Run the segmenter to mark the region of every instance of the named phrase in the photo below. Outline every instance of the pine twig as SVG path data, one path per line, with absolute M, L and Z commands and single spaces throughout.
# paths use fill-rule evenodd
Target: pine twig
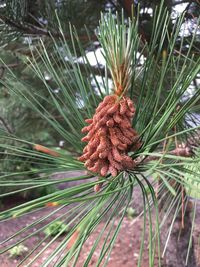
M 15 28 L 15 29 L 24 34 L 28 35 L 45 36 L 57 38 L 63 38 L 63 35 L 66 39 L 70 39 L 71 37 L 70 35 L 65 33 L 63 34 L 59 33 L 61 32 L 53 31 L 45 29 L 32 25 L 24 25 L 15 21 L 14 21 L 7 17 L 1 15 L 0 18 L 1 21 L 7 25 L 8 25 Z M 88 41 L 89 39 L 87 35 L 85 36 L 80 36 L 79 39 L 83 41 Z M 97 40 L 96 35 L 92 35 L 91 37 L 90 35 L 90 39 L 95 40 Z
M 168 151 L 168 154 L 171 155 L 186 157 L 192 157 L 194 154 L 193 150 L 188 145 L 184 145 L 182 146 L 170 151 Z M 144 159 L 138 160 L 137 159 L 137 164 L 139 164 L 143 162 L 145 163 L 155 160 L 157 160 L 161 157 L 157 156 L 149 156 Z M 166 154 L 166 152 L 160 152 L 161 156 L 163 153 Z
M 8 132 L 11 133 L 12 133 L 12 131 L 6 122 L 3 117 L 0 117 L 0 121 Z

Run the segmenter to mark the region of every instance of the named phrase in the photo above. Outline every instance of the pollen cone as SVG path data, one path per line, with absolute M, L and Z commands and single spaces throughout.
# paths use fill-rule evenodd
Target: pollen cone
M 120 171 L 133 168 L 135 164 L 134 160 L 127 155 L 131 147 L 137 148 L 139 146 L 138 135 L 131 125 L 131 121 L 135 113 L 135 109 L 132 101 L 129 97 L 123 96 L 120 100 L 116 94 L 112 95 L 106 96 L 96 109 L 96 111 L 92 119 L 85 120 L 89 125 L 83 128 L 81 132 L 88 134 L 81 140 L 88 143 L 83 150 L 83 155 L 78 159 L 84 163 L 85 167 L 90 171 L 98 174 L 105 177 L 109 172 L 112 176 L 116 176 Z

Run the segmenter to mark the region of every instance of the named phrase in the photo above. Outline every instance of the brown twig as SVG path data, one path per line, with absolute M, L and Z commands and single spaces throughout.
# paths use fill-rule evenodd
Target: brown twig
M 1 118 L 0 116 L 0 120 L 3 125 L 9 133 L 12 133 L 12 131 L 2 116 Z
M 5 66 L 6 65 L 0 65 L 0 71 L 1 69 L 0 75 L 0 79 L 2 79 L 5 73 L 6 68 L 14 68 L 19 66 L 19 63 L 12 63 L 14 64 L 9 64 Z
M 32 147 L 37 151 L 42 152 L 46 154 L 48 154 L 54 157 L 58 157 L 61 156 L 59 153 L 51 149 L 41 145 L 37 144 L 36 144 Z
M 5 67 L 4 65 L 0 65 L 0 68 L 4 68 L 4 69 L 8 67 L 9 68 L 14 68 L 19 66 L 19 63 L 13 63 L 11 64 L 7 64 Z
M 194 154 L 192 150 L 189 146 L 185 145 L 182 144 L 182 145 L 175 149 L 171 151 L 168 151 L 168 155 L 172 155 L 186 157 L 190 157 L 194 155 L 192 154 Z M 149 156 L 144 159 L 139 160 L 137 161 L 137 165 L 143 162 L 143 163 L 147 163 L 154 160 L 157 160 L 161 157 L 157 156 Z M 166 154 L 166 152 L 160 152 L 161 155 Z
M 61 38 L 65 37 L 67 39 L 71 39 L 71 37 L 70 35 L 65 33 L 61 34 L 60 32 L 56 31 L 52 31 L 42 28 L 32 25 L 24 25 L 21 23 L 16 22 L 5 16 L 0 15 L 0 20 L 2 20 L 2 22 L 16 29 L 20 32 L 24 34 L 31 35 L 44 36 L 57 38 Z M 79 39 L 83 41 L 89 41 L 89 37 L 86 35 L 84 36 L 80 36 Z M 90 39 L 95 40 L 97 40 L 96 34 L 92 36 L 90 36 Z

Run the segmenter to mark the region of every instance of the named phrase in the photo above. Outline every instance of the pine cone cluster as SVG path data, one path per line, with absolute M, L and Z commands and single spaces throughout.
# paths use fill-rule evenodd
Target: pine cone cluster
M 89 132 L 82 140 L 84 142 L 88 142 L 83 151 L 83 155 L 79 159 L 80 161 L 85 162 L 85 166 L 89 171 L 100 174 L 101 176 L 105 176 L 110 173 L 112 176 L 116 176 L 120 171 L 134 167 L 135 163 L 133 159 L 128 156 L 128 152 L 133 146 L 137 147 L 139 143 L 138 140 L 138 135 L 131 125 L 131 121 L 135 113 L 135 109 L 132 101 L 129 97 L 123 96 L 120 100 L 117 95 L 108 95 L 104 99 L 97 108 L 95 113 L 92 119 L 87 119 L 85 120 L 89 125 L 82 129 L 82 133 Z

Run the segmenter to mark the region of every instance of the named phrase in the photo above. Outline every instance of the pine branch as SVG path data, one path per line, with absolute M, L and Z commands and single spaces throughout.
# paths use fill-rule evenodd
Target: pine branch
M 5 24 L 14 28 L 20 32 L 26 35 L 44 36 L 57 38 L 61 38 L 65 37 L 67 39 L 71 39 L 71 37 L 69 34 L 65 33 L 61 33 L 57 31 L 49 30 L 32 25 L 25 25 L 12 20 L 10 18 L 1 15 L 0 18 L 1 21 Z M 87 35 L 83 35 L 85 36 L 80 36 L 79 39 L 83 41 L 88 41 L 89 39 Z M 95 35 L 91 35 L 93 36 L 90 36 L 90 39 L 95 41 L 97 39 Z
M 173 150 L 167 152 L 167 155 L 171 155 L 185 157 L 191 157 L 195 154 L 194 153 L 190 146 L 186 146 L 184 147 L 179 147 Z M 160 156 L 149 156 L 143 160 L 143 159 L 138 160 L 137 163 L 137 164 L 142 163 L 140 162 L 147 163 L 153 161 L 158 160 L 161 158 L 159 157 L 166 154 L 166 152 L 160 151 L 161 152 L 157 152 L 160 153 Z
M 12 63 L 14 64 L 9 64 L 5 66 L 6 65 L 0 65 L 0 71 L 1 69 L 0 75 L 0 79 L 2 79 L 4 77 L 5 71 L 7 68 L 11 68 L 9 69 L 15 68 L 19 66 L 19 63 Z
M 173 52 L 175 41 L 181 26 L 181 20 L 174 36 L 170 36 L 170 50 L 167 59 L 163 56 L 163 62 L 159 69 L 155 66 L 153 53 L 157 48 L 157 44 L 162 42 L 167 34 L 167 20 L 161 21 L 164 16 L 161 11 L 160 19 L 154 23 L 159 26 L 153 30 L 153 42 L 149 48 L 149 52 L 142 68 L 141 81 L 135 75 L 138 61 L 137 57 L 140 41 L 136 24 L 129 24 L 130 35 L 127 34 L 127 29 L 124 23 L 117 25 L 115 32 L 116 16 L 106 20 L 101 32 L 104 33 L 105 55 L 113 77 L 124 87 L 133 91 L 139 82 L 140 93 L 137 102 L 135 120 L 131 126 L 129 122 L 119 115 L 133 116 L 133 107 L 131 113 L 130 100 L 123 97 L 111 107 L 105 103 L 96 111 L 99 117 L 95 121 L 87 130 L 91 130 L 87 140 L 92 140 L 94 126 L 101 127 L 107 125 L 106 132 L 97 131 L 98 142 L 103 140 L 97 156 L 101 159 L 105 157 L 121 171 L 121 159 L 114 148 L 111 152 L 109 143 L 103 147 L 108 131 L 113 142 L 112 147 L 118 146 L 126 163 L 128 158 L 125 154 L 125 146 L 130 143 L 132 125 L 140 134 L 143 144 L 134 154 L 133 158 L 138 157 L 142 166 L 141 171 L 132 165 L 125 168 L 131 172 L 119 172 L 114 180 L 109 176 L 103 179 L 104 186 L 100 189 L 96 171 L 88 175 L 55 180 L 57 184 L 72 181 L 81 183 L 74 187 L 69 185 L 66 189 L 38 198 L 13 209 L 1 212 L 0 217 L 4 219 L 11 217 L 16 217 L 31 210 L 49 206 L 64 205 L 76 202 L 78 208 L 74 210 L 74 214 L 78 214 L 74 221 L 63 213 L 67 221 L 72 227 L 62 246 L 46 259 L 43 265 L 48 265 L 54 260 L 64 247 L 70 249 L 69 253 L 60 257 L 60 265 L 69 263 L 73 255 L 78 258 L 81 247 L 89 235 L 108 212 L 114 212 L 113 216 L 122 214 L 121 207 L 124 215 L 131 200 L 133 193 L 133 187 L 139 185 L 144 202 L 148 201 L 149 193 L 155 199 L 153 186 L 156 184 L 148 180 L 145 170 L 157 173 L 157 165 L 164 159 L 168 157 L 173 164 L 160 164 L 158 171 L 160 171 L 160 182 L 166 186 L 167 191 L 173 192 L 172 184 L 168 183 L 169 176 L 172 181 L 180 181 L 180 173 L 185 174 L 185 164 L 193 165 L 193 160 L 181 157 L 188 155 L 192 156 L 191 151 L 185 146 L 177 148 L 171 151 L 160 152 L 157 148 L 165 140 L 168 133 L 178 124 L 182 125 L 183 131 L 178 128 L 174 136 L 180 136 L 185 140 L 188 134 L 186 127 L 182 122 L 200 97 L 199 91 L 182 105 L 181 109 L 177 110 L 177 106 L 194 78 L 199 71 L 199 62 L 193 62 L 192 59 L 181 61 L 183 55 L 178 55 L 178 61 L 174 56 Z M 17 78 L 3 82 L 14 94 L 19 96 L 54 129 L 79 153 L 83 147 L 80 141 L 82 137 L 81 131 L 85 118 L 91 118 L 94 113 L 94 107 L 98 106 L 99 102 L 89 81 L 87 82 L 73 56 L 76 52 L 71 53 L 66 41 L 63 46 L 68 59 L 63 76 L 61 76 L 62 70 L 58 68 L 61 64 L 56 64 L 61 60 L 66 63 L 63 58 L 63 54 L 55 53 L 59 57 L 54 58 L 42 42 L 42 51 L 38 49 L 38 55 L 43 61 L 44 65 L 38 64 L 38 57 L 34 58 L 35 54 L 30 59 L 30 65 L 39 79 L 44 82 L 47 92 L 51 97 L 52 103 L 48 97 L 48 104 L 52 104 L 52 109 L 57 108 L 60 116 L 64 118 L 66 122 L 61 124 L 54 118 L 51 111 L 44 104 L 44 99 L 36 87 L 34 92 L 21 83 Z M 53 184 L 55 182 L 45 180 L 45 175 L 49 178 L 49 173 L 62 171 L 85 170 L 82 163 L 67 153 L 62 157 L 52 157 L 52 150 L 42 146 L 34 146 L 35 150 L 18 146 L 19 139 L 14 137 L 18 143 L 13 145 L 3 143 L 6 136 L 2 136 L 1 148 L 8 148 L 10 159 L 14 158 L 13 162 L 24 163 L 24 159 L 35 164 L 35 158 L 39 163 L 40 169 L 31 168 L 31 170 L 3 170 L 3 178 L 10 178 L 10 180 L 1 179 L 3 184 L 11 188 L 8 193 L 2 192 L 3 197 Z M 43 74 L 44 66 L 60 90 L 57 94 L 53 93 Z M 119 223 L 117 223 L 116 233 L 109 243 L 105 243 L 105 247 L 112 248 L 119 229 Z M 27 176 L 27 174 L 38 175 L 41 179 L 30 179 L 22 180 L 21 176 Z M 92 249 L 84 265 L 88 265 L 95 250 L 97 242 Z M 157 162 L 145 165 L 145 157 L 152 160 L 155 155 Z M 102 250 L 98 262 L 100 266 L 107 250 Z M 17 176 L 19 180 L 17 191 L 13 187 L 13 181 Z M 77 108 L 75 94 L 81 99 L 81 108 Z M 3 252 L 7 251 L 10 247 L 8 240 L 4 240 L 5 248 Z M 149 239 L 149 256 L 153 255 L 152 251 L 153 245 Z M 73 241 L 73 233 L 77 233 L 80 229 L 80 235 Z M 150 235 L 153 237 L 151 220 L 149 220 Z M 106 230 L 111 221 L 112 215 L 104 226 Z M 90 147 L 96 152 L 97 144 L 95 139 L 94 150 L 90 142 Z M 116 131 L 112 131 L 112 124 L 116 126 Z M 167 204 L 172 206 L 174 202 L 170 200 Z M 105 98 L 115 100 L 112 95 Z M 106 156 L 105 151 L 109 149 L 110 154 Z M 130 87 L 128 76 L 132 77 Z M 97 195 L 92 191 L 95 186 L 95 192 L 100 191 Z M 80 204 L 82 215 L 79 211 L 78 201 Z M 16 232 L 14 236 L 19 236 L 21 232 Z M 173 73 L 172 77 L 168 74 L 169 70 Z M 117 201 L 121 201 L 117 210 Z M 32 144 L 23 140 L 21 143 Z M 19 185 L 26 185 L 20 190 Z M 92 182 L 85 179 L 93 178 Z M 108 95 L 110 88 L 106 88 Z M 105 116 L 109 115 L 109 122 Z M 191 132 L 197 131 L 194 127 Z M 154 262 L 152 257 L 149 262 Z M 127 127 L 120 127 L 122 124 Z M 169 87 L 165 83 L 166 79 Z M 28 231 L 32 228 L 28 226 Z M 35 261 L 35 257 L 30 264 Z M 129 103 L 128 107 L 124 104 Z M 102 106 L 106 107 L 103 111 Z M 72 248 L 70 244 L 72 239 Z
M 11 129 L 6 122 L 3 117 L 0 116 L 0 121 L 8 132 L 8 133 L 12 134 L 12 130 Z

